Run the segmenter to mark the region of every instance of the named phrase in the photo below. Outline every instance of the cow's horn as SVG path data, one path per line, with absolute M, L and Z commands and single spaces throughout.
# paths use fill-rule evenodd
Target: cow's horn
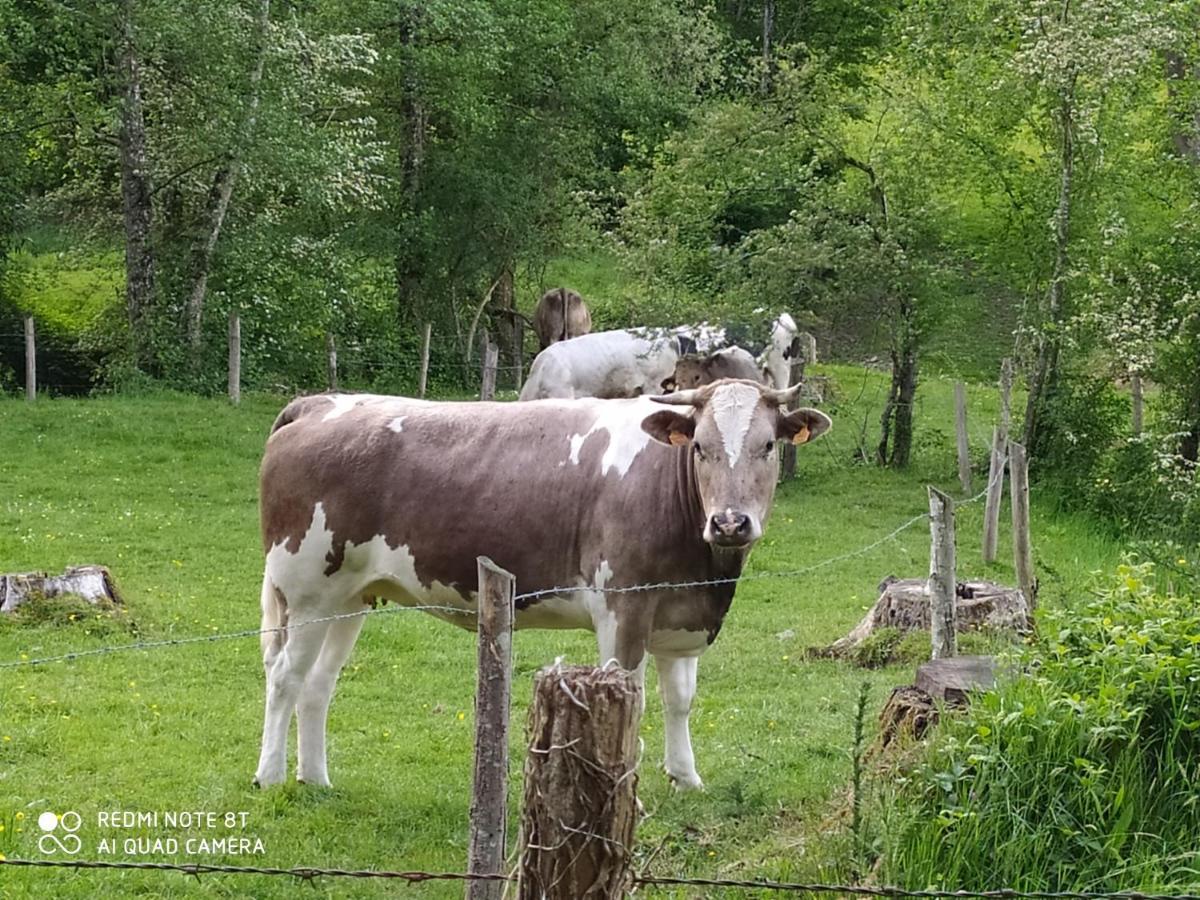
M 797 398 L 803 384 L 798 383 L 788 388 L 779 390 L 769 389 L 763 391 L 764 400 L 768 402 L 781 406 L 786 406 Z
M 661 395 L 654 395 L 650 398 L 656 402 L 671 405 L 686 405 L 697 406 L 698 389 L 689 389 L 691 390 L 677 391 L 669 394 Z

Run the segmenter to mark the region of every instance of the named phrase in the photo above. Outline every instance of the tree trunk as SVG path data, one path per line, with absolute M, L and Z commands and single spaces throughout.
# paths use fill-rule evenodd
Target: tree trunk
M 1046 402 L 1058 377 L 1058 360 L 1061 343 L 1061 327 L 1064 319 L 1065 291 L 1072 205 L 1072 184 L 1074 155 L 1073 120 L 1074 78 L 1062 94 L 1060 109 L 1062 135 L 1060 165 L 1060 187 L 1055 219 L 1055 256 L 1047 301 L 1046 316 L 1038 341 L 1038 353 L 1034 372 L 1030 380 L 1024 424 L 1023 443 L 1033 457 L 1038 456 L 1044 440 L 1038 432 L 1044 421 Z
M 205 235 L 193 246 L 191 286 L 187 303 L 187 341 L 191 352 L 193 369 L 198 370 L 202 348 L 202 322 L 207 286 L 213 254 L 221 232 L 245 151 L 254 131 L 267 50 L 267 34 L 270 16 L 270 0 L 260 0 L 255 25 L 255 58 L 250 74 L 246 103 L 246 111 L 233 147 L 227 155 L 224 163 L 215 174 L 208 198 Z
M 907 467 L 910 459 L 913 431 L 913 409 L 918 378 L 916 309 L 911 300 L 900 299 L 891 347 L 892 377 L 888 398 L 881 419 L 881 439 L 875 456 L 879 465 L 900 468 Z
M 420 83 L 412 57 L 418 41 L 423 8 L 411 7 L 401 14 L 400 42 L 406 63 L 399 106 L 403 141 L 400 163 L 400 184 L 401 196 L 398 205 L 406 219 L 416 212 L 422 181 L 428 123 L 427 111 L 422 97 Z M 415 251 L 408 241 L 403 241 L 395 257 L 395 272 L 398 307 L 402 314 L 406 309 L 418 319 L 428 318 L 427 311 L 422 309 L 419 294 L 424 268 L 419 249 Z
M 773 73 L 772 42 L 775 19 L 775 0 L 764 0 L 762 19 L 762 37 L 761 41 L 762 63 L 762 71 L 760 77 L 760 92 L 767 97 L 771 92 L 773 84 Z
M 146 151 L 146 127 L 144 115 L 140 61 L 136 47 L 134 22 L 135 0 L 123 0 L 121 11 L 121 67 L 124 81 L 119 146 L 123 215 L 125 238 L 126 302 L 135 362 L 139 369 L 147 368 L 151 360 L 146 318 L 154 303 L 155 285 L 155 263 L 151 241 L 152 217 L 152 186 Z
M 1200 165 L 1200 107 L 1194 107 L 1190 109 L 1178 108 L 1180 101 L 1180 92 L 1179 84 L 1184 81 L 1200 77 L 1200 68 L 1189 65 L 1185 57 L 1177 51 L 1167 51 L 1166 56 L 1166 70 L 1168 98 L 1173 107 L 1177 126 L 1172 131 L 1171 138 L 1172 144 L 1177 154 L 1194 165 Z

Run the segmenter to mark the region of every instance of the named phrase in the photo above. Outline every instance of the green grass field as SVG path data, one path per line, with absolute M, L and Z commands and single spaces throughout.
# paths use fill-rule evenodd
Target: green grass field
M 127 837 L 204 837 L 182 829 L 102 829 L 96 817 L 105 810 L 246 812 L 245 831 L 215 833 L 262 839 L 261 856 L 134 854 L 160 861 L 463 871 L 471 774 L 474 649 L 470 635 L 414 612 L 398 612 L 370 620 L 340 683 L 330 717 L 330 789 L 250 787 L 259 747 L 263 682 L 258 643 L 253 637 L 0 670 L 0 851 L 9 857 L 38 857 L 38 813 L 76 811 L 82 818 L 83 858 L 122 859 Z M 285 398 L 251 395 L 236 409 L 219 400 L 165 395 L 45 401 L 0 400 L 0 572 L 55 571 L 79 562 L 109 565 L 128 603 L 121 618 L 62 615 L 37 624 L 0 623 L 0 664 L 131 641 L 190 637 L 257 628 L 261 565 L 256 510 L 256 469 L 268 427 Z M 705 793 L 677 795 L 661 772 L 661 709 L 653 693 L 646 709 L 640 795 L 649 816 L 638 829 L 639 855 L 656 873 L 700 876 L 845 877 L 830 818 L 849 781 L 855 698 L 864 680 L 871 684 L 868 715 L 872 719 L 892 686 L 911 680 L 907 666 L 866 672 L 838 662 L 805 660 L 803 649 L 843 636 L 875 599 L 875 587 L 884 575 L 921 576 L 928 570 L 928 534 L 920 523 L 874 549 L 793 577 L 752 580 L 740 588 L 723 633 L 701 663 L 692 731 Z M 861 423 L 875 437 L 883 377 L 850 368 L 826 367 L 838 387 L 831 435 L 800 451 L 800 479 L 781 487 L 766 535 L 750 560 L 750 573 L 804 569 L 872 544 L 926 508 L 926 482 L 956 492 L 950 382 L 931 379 L 921 388 L 915 466 L 897 474 L 853 463 Z M 300 889 L 292 879 L 217 874 L 198 880 L 177 873 L 42 871 L 0 867 L 3 897 L 286 897 Z M 1087 589 L 1091 571 L 1113 565 L 1121 551 L 1094 522 L 1062 514 L 1035 490 L 1033 527 L 1044 603 L 1063 604 Z M 516 644 L 510 809 L 520 796 L 524 712 L 534 671 L 561 654 L 571 661 L 594 661 L 595 641 L 585 632 L 520 632 Z M 1011 551 L 1003 539 L 999 566 L 979 564 L 980 503 L 958 511 L 960 575 L 1011 581 Z M 973 453 L 981 463 L 995 411 L 995 390 L 981 385 L 969 390 Z M 394 883 L 327 879 L 318 884 L 322 896 L 370 897 L 394 894 Z M 413 896 L 461 896 L 460 884 L 435 883 L 409 889 Z M 98 852 L 101 838 L 116 839 L 112 855 Z

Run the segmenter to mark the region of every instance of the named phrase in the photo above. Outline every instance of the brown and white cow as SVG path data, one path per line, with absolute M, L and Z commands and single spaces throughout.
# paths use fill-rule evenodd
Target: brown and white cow
M 695 690 L 697 657 L 715 640 L 749 550 L 760 537 L 772 503 L 777 473 L 777 441 L 804 443 L 826 431 L 831 421 L 816 409 L 785 410 L 788 395 L 749 381 L 721 381 L 695 391 L 625 400 L 545 400 L 519 404 L 431 402 L 373 395 L 323 395 L 297 399 L 282 411 L 268 441 L 261 473 L 261 508 L 266 567 L 262 593 L 263 655 L 267 681 L 263 744 L 255 782 L 263 786 L 285 780 L 287 733 L 294 710 L 298 724 L 297 778 L 311 784 L 328 785 L 325 748 L 326 716 L 337 676 L 359 635 L 364 615 L 300 626 L 327 617 L 354 613 L 378 596 L 406 605 L 444 607 L 431 613 L 468 629 L 474 628 L 476 557 L 485 554 L 516 575 L 518 593 L 560 589 L 518 602 L 516 628 L 589 628 L 597 634 L 600 656 L 642 674 L 648 654 L 655 657 L 665 717 L 665 770 L 680 787 L 699 787 L 687 722 Z M 618 592 L 633 585 L 709 581 L 704 586 Z

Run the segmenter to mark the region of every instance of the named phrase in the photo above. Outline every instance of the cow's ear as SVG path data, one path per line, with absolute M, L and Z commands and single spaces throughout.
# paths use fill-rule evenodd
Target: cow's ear
M 642 421 L 642 429 L 655 440 L 661 443 L 676 446 L 682 446 L 690 442 L 694 433 L 695 422 L 691 414 L 683 413 L 672 410 L 664 410 L 653 414 Z
M 809 408 L 802 408 L 780 416 L 777 431 L 778 439 L 788 440 L 797 445 L 806 443 L 818 437 L 830 428 L 832 423 L 830 418 L 820 411 Z

